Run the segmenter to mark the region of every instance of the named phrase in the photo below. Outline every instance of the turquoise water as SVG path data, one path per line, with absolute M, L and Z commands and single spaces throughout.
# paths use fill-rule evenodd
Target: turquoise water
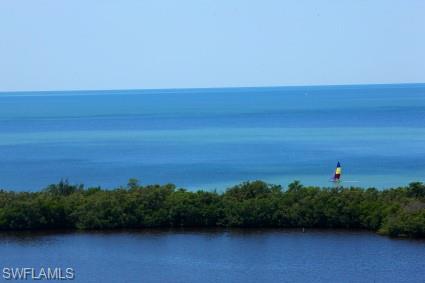
M 247 180 L 261 179 L 285 185 L 296 178 L 306 184 L 328 185 L 337 160 L 342 162 L 344 179 L 359 181 L 358 185 L 382 187 L 400 185 L 416 180 L 425 181 L 425 84 L 408 85 L 306 87 L 172 90 L 138 91 L 100 91 L 0 93 L 0 187 L 17 190 L 37 190 L 62 178 L 89 186 L 112 187 L 126 184 L 128 178 L 137 177 L 143 184 L 171 182 L 183 187 L 221 190 L 228 185 Z

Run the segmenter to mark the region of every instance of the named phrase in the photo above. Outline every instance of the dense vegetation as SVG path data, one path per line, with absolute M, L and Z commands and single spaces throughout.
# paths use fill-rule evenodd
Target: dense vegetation
M 131 179 L 127 187 L 110 190 L 95 188 L 84 189 L 82 185 L 72 185 L 65 181 L 51 185 L 40 192 L 18 192 L 0 191 L 0 230 L 55 229 L 69 228 L 74 229 L 105 229 L 159 227 L 210 227 L 214 226 L 231 227 L 306 227 L 367 229 L 391 236 L 410 237 L 425 237 L 425 185 L 417 182 L 404 187 L 384 190 L 355 188 L 330 188 L 306 187 L 295 181 L 284 190 L 281 186 L 267 184 L 260 181 L 248 182 L 229 188 L 223 193 L 202 191 L 192 192 L 177 188 L 172 184 L 141 186 L 135 179 Z

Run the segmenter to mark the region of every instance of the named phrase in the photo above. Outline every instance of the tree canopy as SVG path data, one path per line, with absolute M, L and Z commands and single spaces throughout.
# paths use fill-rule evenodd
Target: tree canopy
M 189 191 L 171 184 L 161 185 L 140 185 L 137 179 L 130 179 L 127 186 L 109 190 L 97 187 L 85 189 L 83 185 L 71 185 L 66 180 L 49 186 L 38 192 L 26 192 L 0 191 L 0 230 L 63 229 L 109 229 L 132 228 L 163 227 L 272 227 L 292 228 L 299 227 L 367 229 L 395 237 L 425 237 L 425 185 L 416 181 L 407 186 L 382 190 L 355 187 L 343 188 L 322 188 L 302 185 L 298 180 L 290 184 L 285 188 L 260 181 L 246 182 L 229 188 L 222 193 L 207 191 Z

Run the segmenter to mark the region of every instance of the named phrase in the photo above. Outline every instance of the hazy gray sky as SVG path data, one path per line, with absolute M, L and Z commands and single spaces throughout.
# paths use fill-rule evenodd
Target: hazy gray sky
M 233 86 L 260 86 L 326 84 L 385 83 L 425 82 L 425 0 L 295 0 L 291 1 L 207 0 L 150 1 L 136 0 L 91 0 L 39 0 L 35 1 L 3 0 L 0 4 L 0 91 L 17 90 L 50 90 L 206 87 Z

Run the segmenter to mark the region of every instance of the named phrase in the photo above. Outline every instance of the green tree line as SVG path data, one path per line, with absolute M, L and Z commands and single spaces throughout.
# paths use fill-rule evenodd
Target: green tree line
M 334 228 L 366 229 L 394 237 L 425 237 L 425 185 L 417 181 L 406 186 L 382 190 L 355 187 L 345 188 L 322 188 L 310 186 L 304 186 L 298 181 L 293 182 L 285 189 L 278 185 L 267 184 L 261 181 L 245 182 L 229 188 L 222 193 L 207 191 L 189 191 L 171 184 L 142 186 L 134 179 L 130 179 L 128 186 L 109 190 L 98 187 L 85 189 L 82 185 L 73 185 L 65 181 L 50 185 L 41 191 L 35 192 L 17 192 L 0 190 L 0 230 L 65 229 L 109 229 L 163 227 L 231 227 Z

